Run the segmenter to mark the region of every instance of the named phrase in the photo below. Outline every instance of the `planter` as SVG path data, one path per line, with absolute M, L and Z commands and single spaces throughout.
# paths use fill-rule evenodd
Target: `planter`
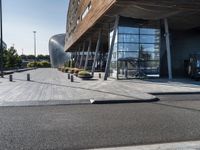
M 83 80 L 89 80 L 94 77 L 88 72 L 86 71 L 81 71 L 78 73 L 78 77 L 82 79 Z

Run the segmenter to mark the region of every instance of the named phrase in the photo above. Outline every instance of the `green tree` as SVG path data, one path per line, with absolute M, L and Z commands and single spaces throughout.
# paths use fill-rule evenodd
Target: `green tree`
M 41 54 L 37 56 L 37 59 L 41 61 L 50 61 L 50 56 L 48 55 L 41 55 Z
M 10 47 L 8 50 L 4 50 L 4 68 L 9 69 L 19 67 L 21 67 L 22 61 L 21 57 L 17 54 L 17 50 L 13 47 Z

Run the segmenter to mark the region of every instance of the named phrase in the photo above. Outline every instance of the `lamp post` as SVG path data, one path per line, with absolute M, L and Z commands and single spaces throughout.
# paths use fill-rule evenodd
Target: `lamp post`
M 35 59 L 34 62 L 36 66 L 36 31 L 33 31 L 34 37 L 34 53 Z
M 3 36 L 2 21 L 2 1 L 0 0 L 0 51 L 1 59 L 0 64 L 1 76 L 3 79 Z

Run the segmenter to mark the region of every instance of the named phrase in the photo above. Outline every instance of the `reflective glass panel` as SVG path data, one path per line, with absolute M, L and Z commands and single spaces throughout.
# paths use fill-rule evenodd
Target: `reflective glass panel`
M 151 34 L 155 35 L 156 34 L 160 34 L 160 30 L 158 29 L 142 28 L 140 30 L 140 34 Z
M 140 50 L 143 51 L 155 52 L 159 52 L 159 47 L 160 49 L 159 44 L 141 44 L 140 46 Z
M 119 38 L 118 41 L 121 42 L 129 42 L 138 43 L 139 41 L 139 35 L 127 34 L 119 34 Z
M 118 46 L 118 51 L 139 51 L 139 44 L 123 43 L 119 43 Z
M 122 58 L 138 58 L 139 52 L 118 52 L 118 60 Z
M 139 28 L 129 27 L 119 27 L 119 33 L 124 33 L 135 34 L 139 34 Z
M 160 58 L 159 53 L 158 51 L 157 53 L 155 52 L 141 51 L 140 51 L 140 58 L 145 61 L 150 60 L 158 60 L 158 62 Z
M 140 35 L 140 43 L 159 43 L 159 38 L 160 40 L 159 36 L 153 35 Z

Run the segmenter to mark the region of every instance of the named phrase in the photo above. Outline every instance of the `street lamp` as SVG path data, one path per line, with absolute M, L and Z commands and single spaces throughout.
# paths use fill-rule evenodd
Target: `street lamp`
M 2 1 L 0 0 L 0 47 L 1 59 L 0 64 L 1 76 L 3 79 L 3 36 L 2 21 Z
M 36 66 L 36 31 L 33 31 L 34 37 L 34 52 L 35 60 L 34 61 Z

